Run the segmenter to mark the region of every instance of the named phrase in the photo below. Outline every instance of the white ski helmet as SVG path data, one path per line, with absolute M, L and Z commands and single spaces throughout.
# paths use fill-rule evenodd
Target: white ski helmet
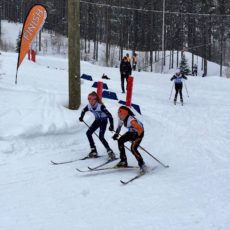
M 175 73 L 178 74 L 182 73 L 181 72 L 180 69 L 177 69 Z

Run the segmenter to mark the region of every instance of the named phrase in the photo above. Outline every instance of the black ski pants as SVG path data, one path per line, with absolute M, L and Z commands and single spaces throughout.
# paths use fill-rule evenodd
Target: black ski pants
M 99 138 L 102 143 L 107 150 L 110 149 L 108 142 L 105 140 L 104 135 L 106 130 L 107 124 L 108 123 L 107 119 L 98 120 L 96 119 L 89 128 L 87 132 L 86 133 L 87 137 L 89 141 L 90 145 L 91 148 L 95 148 L 95 144 L 92 136 L 95 131 L 99 128 L 100 128 L 99 134 Z
M 125 74 L 121 73 L 121 87 L 123 94 L 125 91 L 125 79 L 126 81 L 126 85 L 127 83 L 129 74 Z
M 183 84 L 181 83 L 177 84 L 179 83 L 175 83 L 175 92 L 176 90 L 174 100 L 175 102 L 177 100 L 178 92 L 180 95 L 180 100 L 183 101 L 183 97 L 182 92 Z
M 131 147 L 131 151 L 132 153 L 135 157 L 138 162 L 139 166 L 143 165 L 144 162 L 142 157 L 138 150 L 137 150 L 143 138 L 144 134 L 144 132 L 139 138 L 136 132 L 127 132 L 121 136 L 118 140 L 118 146 L 120 153 L 120 159 L 124 161 L 127 161 L 127 159 L 125 151 L 125 147 L 124 143 L 128 141 L 130 141 L 132 142 Z

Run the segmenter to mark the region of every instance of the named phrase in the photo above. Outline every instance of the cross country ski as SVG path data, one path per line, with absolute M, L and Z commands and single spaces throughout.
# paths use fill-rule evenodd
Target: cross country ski
M 92 159 L 102 157 L 102 156 L 91 157 L 87 156 L 82 158 L 66 161 L 60 162 L 56 162 L 51 160 L 51 163 L 54 165 L 58 165 L 71 163 L 82 160 Z
M 138 174 L 137 175 L 133 177 L 128 180 L 124 181 L 125 180 L 120 180 L 120 182 L 124 185 L 126 185 L 135 180 L 153 171 L 158 167 L 156 165 L 155 167 L 151 169 L 148 169 L 145 171 L 138 172 L 140 173 Z
M 94 167 L 88 167 L 88 170 L 85 171 L 90 171 L 98 169 L 118 159 L 116 158 L 112 160 L 110 159 L 105 162 Z M 83 171 L 77 168 L 76 169 L 77 171 L 82 172 L 83 172 Z
M 140 167 L 136 166 L 132 166 L 122 167 L 118 167 L 115 165 L 116 166 L 111 166 L 100 168 L 98 168 L 94 169 L 90 167 L 89 166 L 87 170 L 82 170 L 77 168 L 75 169 L 79 172 L 88 172 L 99 171 L 114 170 L 120 170 L 124 169 L 122 170 L 131 169 L 137 169 Z

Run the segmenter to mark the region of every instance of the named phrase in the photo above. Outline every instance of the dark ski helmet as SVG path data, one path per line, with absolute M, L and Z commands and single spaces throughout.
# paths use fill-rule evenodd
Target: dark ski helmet
M 128 107 L 124 106 L 120 106 L 120 108 L 118 110 L 118 116 L 121 117 L 128 117 L 126 116 L 130 115 L 134 116 L 134 114 Z

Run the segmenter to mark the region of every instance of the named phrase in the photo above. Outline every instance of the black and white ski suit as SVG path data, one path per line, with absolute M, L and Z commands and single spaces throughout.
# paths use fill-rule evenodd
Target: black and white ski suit
M 89 104 L 83 109 L 80 117 L 82 119 L 87 111 L 89 111 L 93 113 L 95 117 L 95 119 L 94 121 L 86 133 L 87 137 L 89 141 L 90 145 L 91 148 L 95 148 L 95 144 L 92 136 L 95 131 L 99 128 L 100 128 L 99 134 L 99 138 L 102 143 L 107 150 L 111 149 L 110 148 L 108 143 L 105 139 L 104 136 L 106 129 L 108 121 L 109 118 L 110 125 L 110 129 L 113 130 L 114 125 L 113 124 L 113 118 L 111 114 L 106 108 L 103 104 L 97 103 L 93 106 L 92 106 Z
M 180 99 L 182 103 L 183 101 L 183 97 L 182 92 L 183 84 L 182 79 L 186 79 L 187 81 L 187 77 L 181 74 L 179 75 L 175 75 L 169 80 L 173 81 L 174 79 L 175 87 L 175 94 L 174 101 L 178 100 L 177 99 L 178 92 L 180 95 Z

